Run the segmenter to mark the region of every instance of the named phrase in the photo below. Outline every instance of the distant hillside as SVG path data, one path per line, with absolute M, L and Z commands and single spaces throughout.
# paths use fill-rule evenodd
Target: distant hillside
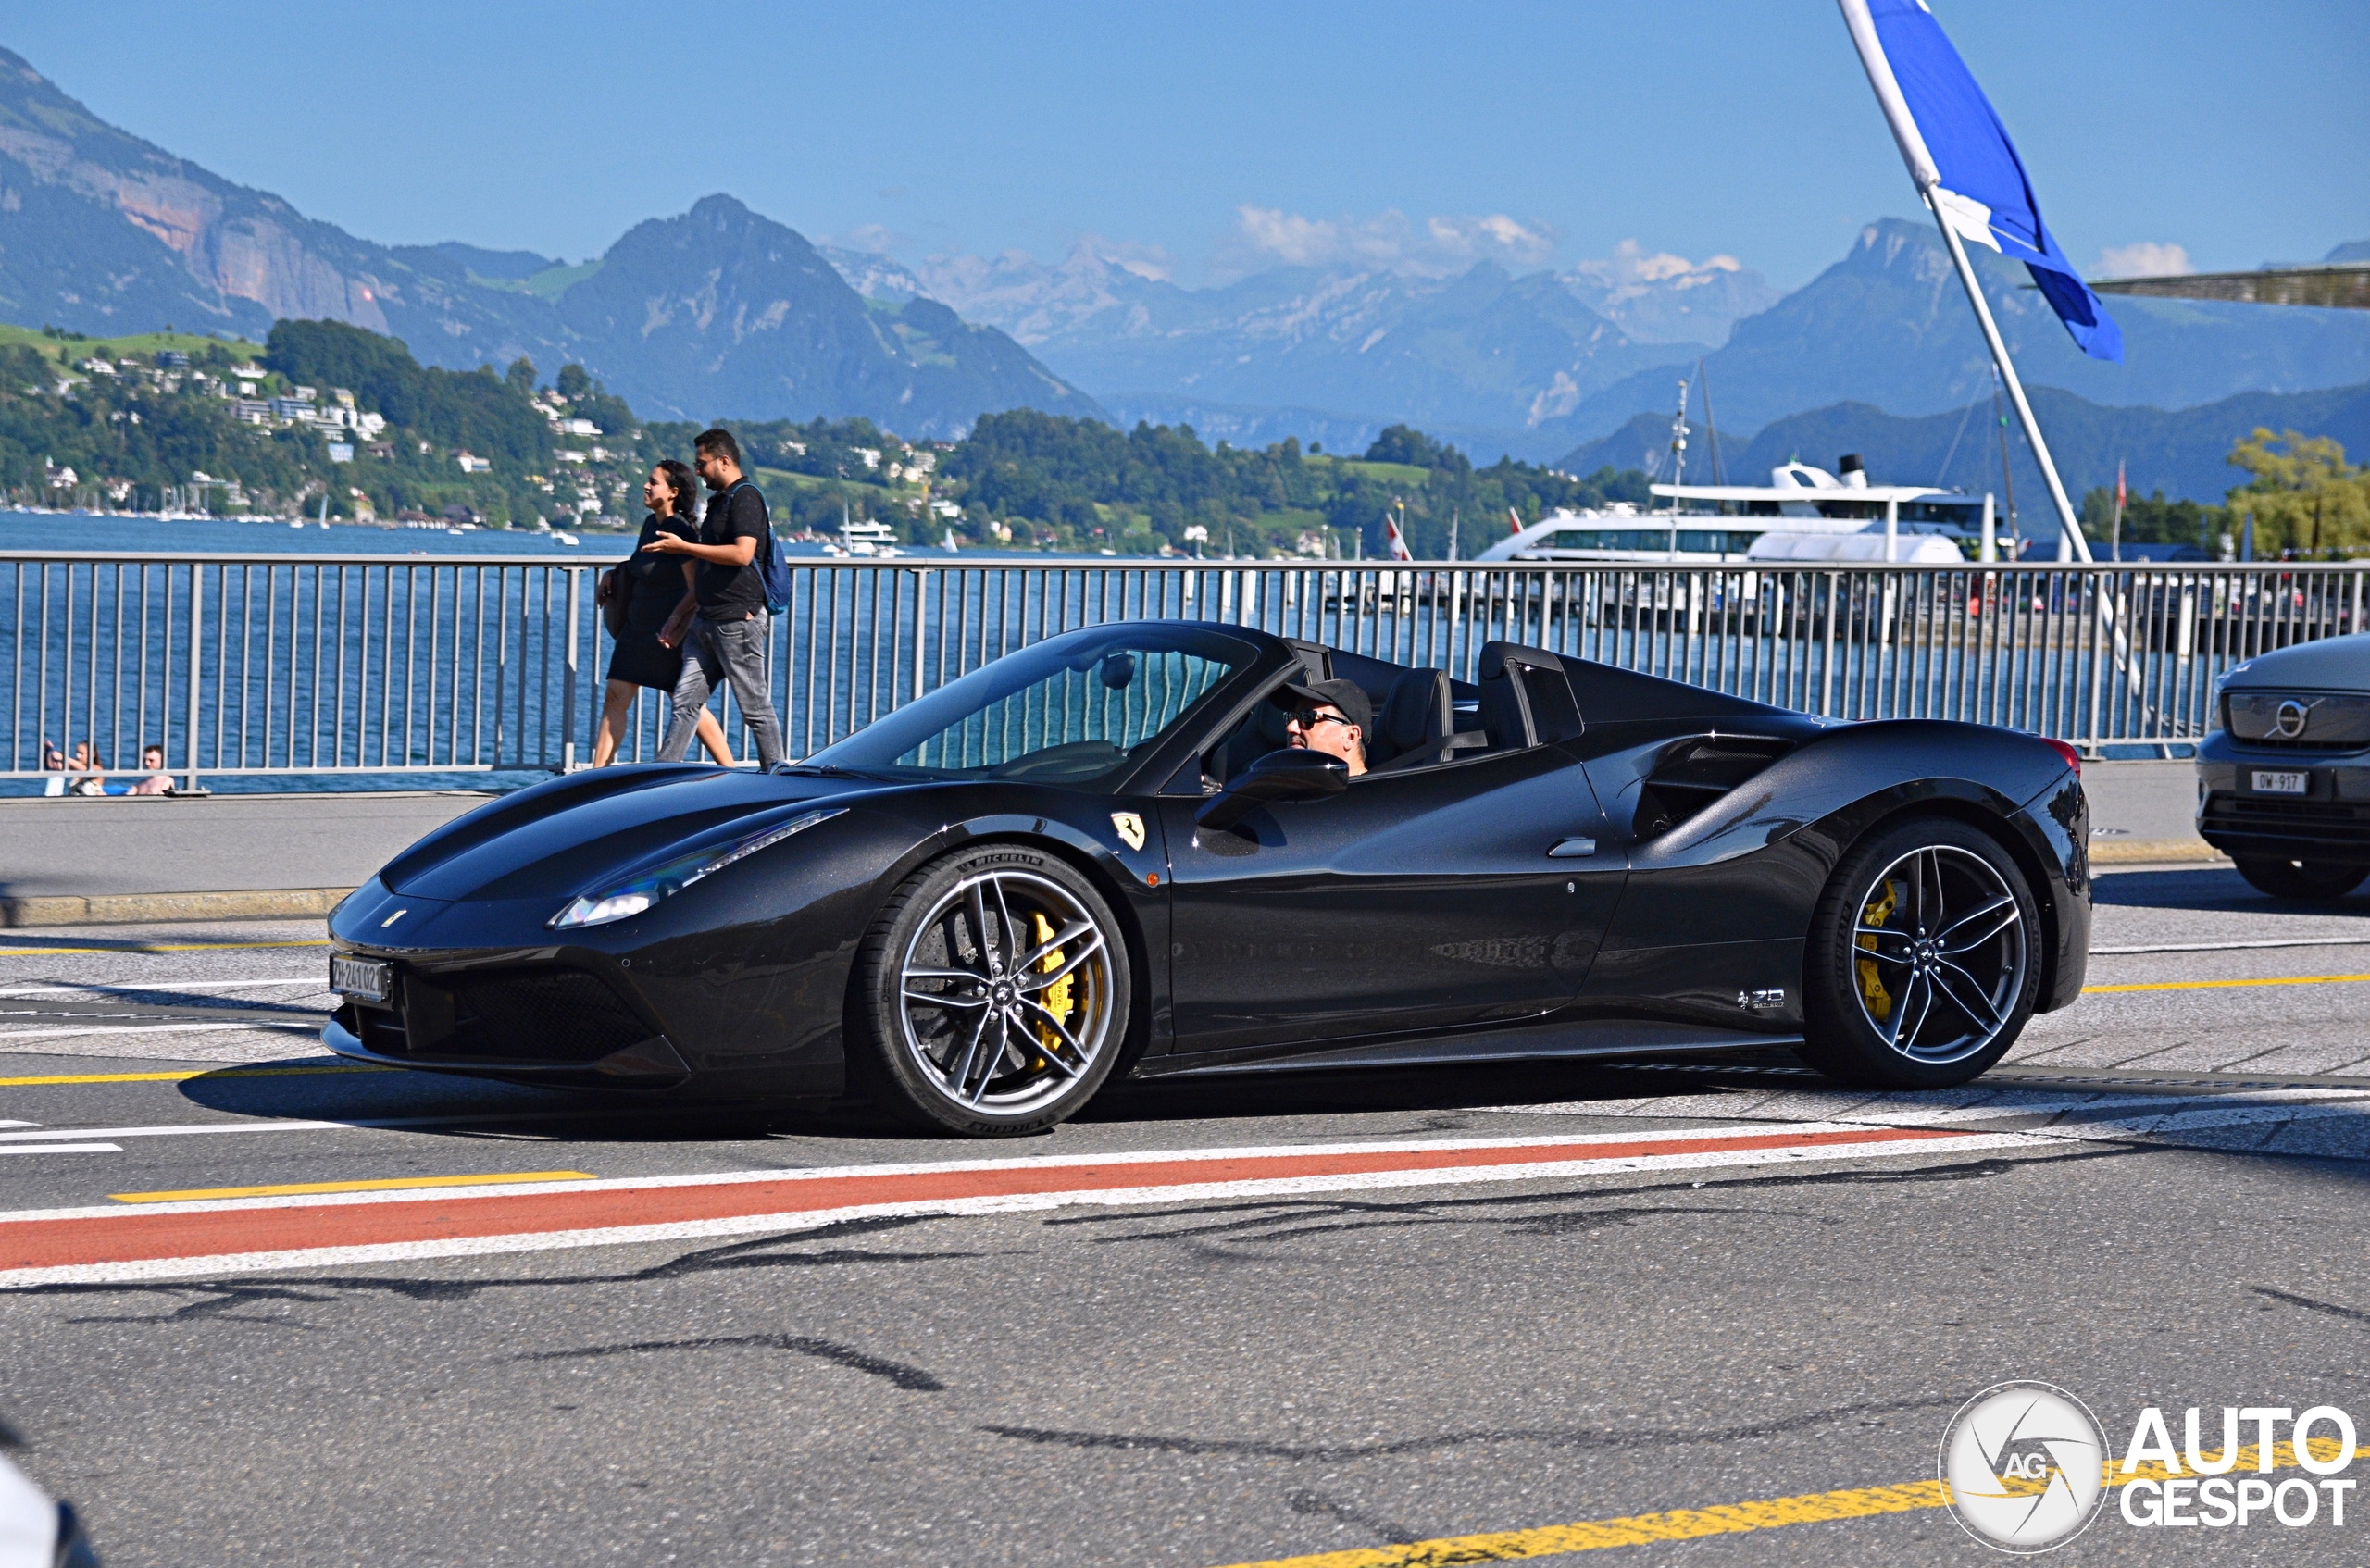
M 1865 230 L 1849 255 L 1772 308 L 1738 323 L 1728 342 L 1705 359 L 1716 409 L 1738 429 L 1755 429 L 1795 412 L 1852 399 L 1910 417 L 1957 408 L 1990 392 L 1990 358 L 1952 265 L 1932 225 L 1888 218 Z M 2218 402 L 2241 392 L 2289 392 L 2355 384 L 2370 379 L 2370 312 L 2118 296 L 2109 305 L 2124 331 L 2127 359 L 2121 367 L 2082 356 L 2019 266 L 1978 247 L 1971 253 L 2003 335 L 2027 386 L 2064 389 L 2095 404 L 2179 409 Z M 1603 435 L 1638 413 L 1669 408 L 1679 364 L 1624 380 L 1585 399 L 1555 428 L 1576 442 Z
M 723 197 L 710 197 L 691 216 L 638 227 L 593 268 L 568 268 L 543 255 L 457 244 L 382 246 L 304 217 L 281 198 L 239 185 L 100 120 L 10 52 L 0 50 L 0 320 L 117 337 L 172 326 L 262 339 L 276 319 L 333 319 L 401 339 L 426 363 L 464 369 L 528 356 L 545 366 L 579 360 L 638 404 L 688 417 L 871 416 L 917 435 L 955 431 L 984 412 L 1028 405 L 1093 414 L 1095 406 L 998 330 L 967 326 L 942 306 L 873 312 L 794 234 Z
M 2078 500 L 2090 488 L 2114 484 L 2118 460 L 2125 463 L 2131 491 L 2144 495 L 2161 488 L 2168 498 L 2216 503 L 2247 477 L 2223 461 L 2234 443 L 2258 427 L 2334 436 L 2356 460 L 2370 454 L 2370 382 L 2349 387 L 2297 393 L 2247 392 L 2204 406 L 2177 410 L 2106 407 L 2051 387 L 2032 391 L 2034 407 L 2069 493 Z M 1842 453 L 1860 454 L 1876 480 L 2001 493 L 2000 439 L 1989 397 L 1966 408 L 1916 417 L 1901 417 L 1863 403 L 1841 403 L 1777 420 L 1742 441 L 1732 429 L 1720 449 L 1729 482 L 1765 484 L 1769 468 L 1795 457 L 1832 470 Z M 1670 415 L 1641 413 L 1611 436 L 1578 446 L 1556 467 L 1587 473 L 1602 466 L 1638 467 L 1667 478 Z M 2019 510 L 2028 516 L 2047 504 L 2040 476 L 2019 430 L 2011 428 L 2009 442 Z M 1687 478 L 1699 483 L 1712 480 L 1711 442 L 1699 419 L 1690 440 Z

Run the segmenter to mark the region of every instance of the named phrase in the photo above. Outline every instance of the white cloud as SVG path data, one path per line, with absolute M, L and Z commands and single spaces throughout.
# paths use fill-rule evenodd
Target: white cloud
M 1647 253 L 1636 239 L 1621 241 L 1610 257 L 1576 263 L 1570 273 L 1606 287 L 1659 282 L 1713 271 L 1734 272 L 1741 270 L 1741 264 L 1736 257 L 1721 253 L 1696 263 L 1671 252 Z
M 2195 269 L 2184 246 L 2152 242 L 2139 242 L 2126 245 L 2102 248 L 2094 275 L 2104 278 L 2169 277 L 2191 274 Z
M 1236 224 L 1218 243 L 1216 261 L 1222 271 L 1242 272 L 1279 262 L 1292 266 L 1356 268 L 1431 275 L 1460 271 L 1480 260 L 1491 260 L 1514 267 L 1537 267 L 1549 259 L 1559 239 L 1552 230 L 1503 214 L 1430 217 L 1418 226 L 1395 208 L 1366 218 L 1321 218 L 1246 204 L 1236 208 Z

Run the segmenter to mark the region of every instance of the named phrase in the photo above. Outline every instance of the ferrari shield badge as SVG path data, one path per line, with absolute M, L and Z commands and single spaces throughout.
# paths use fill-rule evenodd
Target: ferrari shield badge
M 1116 812 L 1110 815 L 1112 822 L 1118 835 L 1130 850 L 1141 851 L 1145 844 L 1145 829 L 1141 817 L 1136 814 L 1128 812 Z

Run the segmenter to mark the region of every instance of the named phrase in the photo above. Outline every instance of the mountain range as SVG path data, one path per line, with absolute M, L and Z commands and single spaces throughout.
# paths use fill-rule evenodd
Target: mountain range
M 957 434 L 985 411 L 1027 405 L 1079 417 L 1104 412 L 997 329 L 969 326 L 934 301 L 897 305 L 865 301 L 795 232 L 717 194 L 677 217 L 637 224 L 592 265 L 566 268 L 540 255 L 456 244 L 384 246 L 306 217 L 278 197 L 237 184 L 100 120 L 14 55 L 0 49 L 0 318 L 110 336 L 173 325 L 261 339 L 276 318 L 332 319 L 402 339 L 422 363 L 460 369 L 530 356 L 549 373 L 568 360 L 583 363 L 647 416 L 691 419 L 864 415 L 910 436 Z
M 1022 254 L 902 260 L 810 242 L 723 193 L 636 226 L 584 264 L 461 243 L 388 245 L 358 238 L 103 122 L 15 56 L 0 49 L 0 319 L 109 335 L 173 325 L 260 338 L 276 318 L 337 319 L 400 338 L 429 366 L 582 363 L 647 417 L 689 419 L 865 416 L 908 437 L 959 434 L 983 413 L 1018 407 L 1118 422 L 1181 423 L 1243 446 L 1297 438 L 1354 451 L 1391 423 L 1416 423 L 1476 456 L 1555 460 L 1664 429 L 1681 378 L 1737 437 L 1814 417 L 1851 448 L 1905 439 L 1883 422 L 1947 417 L 1990 395 L 1990 362 L 1931 225 L 1888 218 L 1868 225 L 1840 261 L 1785 295 L 1729 256 L 1697 262 L 1626 248 L 1610 259 L 1520 276 L 1487 260 L 1450 275 L 1285 265 L 1192 289 L 1093 241 L 1050 265 Z M 2245 393 L 2281 396 L 2370 383 L 2370 313 L 2118 296 L 2127 363 L 2110 366 L 2081 357 L 2018 267 L 1978 248 L 1974 259 L 2027 385 L 2068 393 L 2107 448 L 2146 443 L 2172 412 L 2202 411 L 2195 438 L 2216 467 Z M 2224 486 L 2183 456 L 2166 484 Z

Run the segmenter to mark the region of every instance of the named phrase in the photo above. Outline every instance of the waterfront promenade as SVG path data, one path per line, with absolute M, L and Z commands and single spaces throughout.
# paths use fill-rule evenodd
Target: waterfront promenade
M 482 791 L 223 794 L 203 799 L 152 797 L 0 799 L 0 924 L 17 927 L 320 915 L 412 841 L 493 796 Z M 2193 765 L 2183 761 L 2090 763 L 2084 771 L 2092 808 L 2094 855 L 2106 864 L 2197 862 L 2214 857 L 2192 831 Z

